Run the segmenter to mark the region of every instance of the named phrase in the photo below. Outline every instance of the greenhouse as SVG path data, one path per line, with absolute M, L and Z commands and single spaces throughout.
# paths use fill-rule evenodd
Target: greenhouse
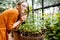
M 60 0 L 0 0 L 0 40 L 60 40 Z

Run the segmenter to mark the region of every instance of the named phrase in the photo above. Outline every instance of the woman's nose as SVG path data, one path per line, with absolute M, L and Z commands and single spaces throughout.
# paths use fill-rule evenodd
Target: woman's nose
M 24 9 L 27 10 L 27 8 Z

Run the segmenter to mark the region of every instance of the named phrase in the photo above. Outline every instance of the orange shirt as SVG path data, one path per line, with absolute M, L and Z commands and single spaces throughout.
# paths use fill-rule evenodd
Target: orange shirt
M 7 36 L 8 31 L 12 30 L 14 28 L 12 27 L 13 25 L 17 20 L 19 14 L 17 9 L 9 9 L 5 11 L 1 14 L 0 15 L 0 40 L 8 40 L 8 34 Z

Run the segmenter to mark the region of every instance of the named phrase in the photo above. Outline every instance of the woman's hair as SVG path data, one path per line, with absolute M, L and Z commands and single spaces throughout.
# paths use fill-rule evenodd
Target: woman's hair
M 29 4 L 25 1 L 21 1 L 23 2 L 18 2 L 17 4 L 19 7 L 22 3 L 26 2 L 28 4 L 27 11 L 28 9 L 27 13 L 29 14 Z
M 21 4 L 24 3 L 25 1 L 19 2 L 17 3 L 17 6 L 20 6 Z M 27 8 L 27 16 L 29 15 L 29 4 Z M 18 19 L 17 20 L 19 20 L 21 15 L 19 14 Z M 27 3 L 28 4 L 28 3 Z

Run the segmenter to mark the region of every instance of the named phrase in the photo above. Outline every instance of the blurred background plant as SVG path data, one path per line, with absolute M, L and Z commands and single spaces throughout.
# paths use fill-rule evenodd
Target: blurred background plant
M 60 40 L 60 13 L 55 13 L 55 14 L 51 16 L 50 14 L 45 14 L 44 17 L 44 21 L 46 29 L 46 36 L 47 40 Z
M 14 8 L 16 4 L 16 0 L 0 0 L 0 12 L 2 12 L 7 9 L 10 8 Z

